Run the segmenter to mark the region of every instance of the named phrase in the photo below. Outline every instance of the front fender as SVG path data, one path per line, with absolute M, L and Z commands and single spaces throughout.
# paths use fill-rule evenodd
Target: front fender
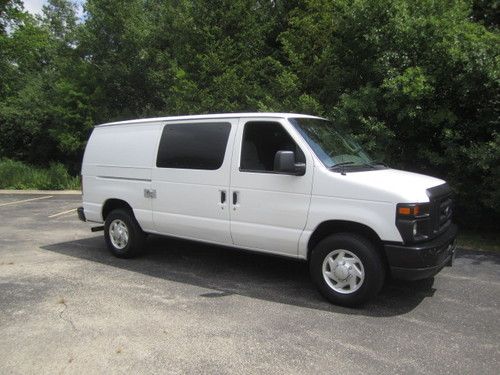
M 347 221 L 361 224 L 370 228 L 375 232 L 382 241 L 402 242 L 403 241 L 395 224 L 395 213 L 396 207 L 394 203 L 386 202 L 350 199 L 334 197 L 316 196 L 312 196 L 308 219 L 299 243 L 298 254 L 299 258 L 306 259 L 308 251 L 308 243 L 311 236 L 314 231 L 321 223 L 334 220 Z

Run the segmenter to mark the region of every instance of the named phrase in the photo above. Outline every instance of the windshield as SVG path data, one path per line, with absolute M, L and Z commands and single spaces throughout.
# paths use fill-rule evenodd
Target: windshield
M 347 167 L 365 166 L 374 164 L 372 159 L 365 153 L 361 147 L 351 136 L 344 132 L 329 121 L 311 118 L 291 118 L 290 121 L 294 127 L 298 130 L 317 156 L 327 168 L 343 165 Z

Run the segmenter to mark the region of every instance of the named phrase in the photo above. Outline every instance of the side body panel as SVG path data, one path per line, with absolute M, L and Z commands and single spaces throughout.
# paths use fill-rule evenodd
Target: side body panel
M 251 119 L 242 117 L 235 142 L 231 172 L 231 233 L 235 246 L 288 256 L 297 257 L 298 241 L 306 224 L 309 207 L 314 168 L 312 157 L 302 138 L 298 135 L 293 127 L 285 119 L 267 118 Z M 288 132 L 304 152 L 306 159 L 306 172 L 304 176 L 240 171 L 241 146 L 245 123 L 251 121 L 264 121 L 279 122 Z M 237 204 L 233 200 L 233 194 L 237 194 Z
M 95 127 L 87 145 L 82 165 L 83 193 L 83 205 L 87 219 L 94 222 L 102 222 L 102 207 L 106 200 L 114 198 L 126 201 L 133 209 L 135 216 L 143 229 L 147 231 L 153 230 L 151 199 L 144 197 L 144 189 L 151 188 L 151 168 L 160 128 L 160 123 L 150 123 L 144 124 L 139 124 L 102 127 Z
M 155 232 L 161 234 L 168 235 L 214 243 L 231 245 L 232 241 L 230 233 L 230 215 L 228 207 L 231 159 L 233 143 L 237 128 L 238 119 L 229 119 L 217 120 L 212 119 L 208 120 L 183 121 L 187 123 L 206 124 L 206 127 L 215 122 L 232 124 L 222 166 L 216 170 L 165 168 L 158 168 L 155 161 L 152 172 L 152 189 L 156 190 L 156 199 L 153 199 L 153 213 Z M 221 194 L 224 190 L 226 195 L 226 201 L 221 203 Z M 184 122 L 176 121 L 171 123 L 180 124 Z

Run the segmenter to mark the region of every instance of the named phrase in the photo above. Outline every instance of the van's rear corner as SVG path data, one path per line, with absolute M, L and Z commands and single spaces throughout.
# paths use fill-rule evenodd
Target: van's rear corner
M 83 204 L 85 201 L 85 190 L 84 188 L 86 184 L 85 177 L 85 173 L 84 169 L 85 163 L 85 155 L 87 152 L 87 148 L 92 139 L 93 131 L 87 143 L 87 146 L 85 150 L 84 155 L 82 162 L 81 175 L 81 185 L 82 195 L 81 193 L 82 199 L 82 206 L 78 207 L 77 209 L 77 213 L 79 220 L 83 222 L 87 222 L 87 218 L 85 214 L 85 210 L 83 206 Z
M 101 219 L 100 212 L 97 208 L 93 209 L 88 205 L 88 196 L 87 192 L 89 185 L 94 182 L 89 181 L 89 173 L 88 162 L 90 150 L 95 149 L 95 127 L 87 143 L 82 163 L 81 175 L 82 193 L 82 206 L 77 208 L 77 214 L 80 221 L 87 222 L 92 222 L 101 223 Z
M 78 208 L 78 216 L 83 221 L 102 225 L 106 218 L 107 209 L 116 208 L 116 202 L 133 210 L 136 218 L 146 229 L 152 227 L 150 200 L 145 198 L 145 190 L 151 187 L 151 170 L 155 154 L 155 150 L 162 121 L 158 120 L 145 120 L 143 121 L 129 121 L 117 123 L 102 124 L 95 127 L 87 143 L 82 164 L 82 208 Z

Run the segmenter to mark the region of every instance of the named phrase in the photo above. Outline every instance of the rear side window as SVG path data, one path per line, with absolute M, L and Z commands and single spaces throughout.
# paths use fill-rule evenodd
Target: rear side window
M 162 168 L 196 169 L 207 170 L 215 170 L 220 168 L 223 162 L 228 139 L 231 127 L 230 123 L 199 123 L 197 124 L 171 124 L 164 127 L 160 142 L 156 163 L 157 167 Z

